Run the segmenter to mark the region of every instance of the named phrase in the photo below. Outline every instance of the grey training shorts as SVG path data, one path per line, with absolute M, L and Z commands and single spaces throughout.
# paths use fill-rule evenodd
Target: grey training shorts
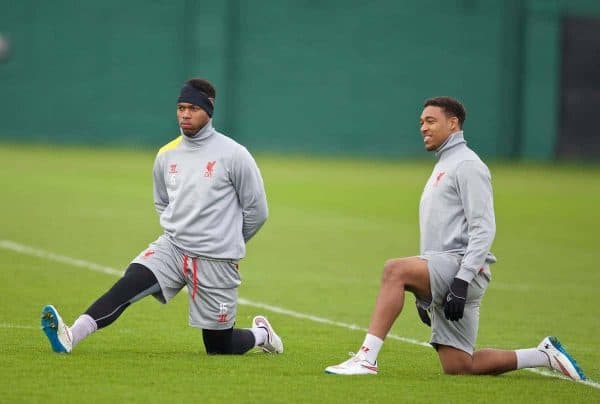
M 149 245 L 148 249 L 141 252 L 132 262 L 140 264 L 150 269 L 158 280 L 162 294 L 153 295 L 162 303 L 166 303 L 176 295 L 185 285 L 188 289 L 189 311 L 189 324 L 194 327 L 205 329 L 215 330 L 232 328 L 235 322 L 237 310 L 237 289 L 241 282 L 236 260 L 224 260 L 188 255 L 174 245 L 163 235 Z
M 430 308 L 432 333 L 430 342 L 432 346 L 442 345 L 454 347 L 472 355 L 474 351 L 478 329 L 481 301 L 490 281 L 487 275 L 480 272 L 469 285 L 463 318 L 457 321 L 450 321 L 445 318 L 443 306 L 444 299 L 454 278 L 459 270 L 462 259 L 462 255 L 451 253 L 436 253 L 419 256 L 427 261 L 432 295 L 432 302 L 426 302 L 418 299 L 418 305 Z

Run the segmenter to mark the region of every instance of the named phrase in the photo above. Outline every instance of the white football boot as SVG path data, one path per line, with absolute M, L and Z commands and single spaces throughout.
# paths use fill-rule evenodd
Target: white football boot
M 364 353 L 360 352 L 356 354 L 350 353 L 352 357 L 348 360 L 337 365 L 326 367 L 325 372 L 330 374 L 345 375 L 378 375 L 378 369 L 377 360 L 374 364 L 368 361 Z
M 551 368 L 562 373 L 566 376 L 577 381 L 582 380 L 586 380 L 586 377 L 581 369 L 576 362 L 562 345 L 556 337 L 548 336 L 543 339 L 538 346 L 537 349 L 541 351 L 547 355 L 549 362 Z
M 255 328 L 260 327 L 264 328 L 267 332 L 267 338 L 263 345 L 260 346 L 263 351 L 269 353 L 283 353 L 284 349 L 283 343 L 281 339 L 275 332 L 273 328 L 269 322 L 266 317 L 259 315 L 253 318 L 252 327 Z
M 55 307 L 51 305 L 47 305 L 42 309 L 41 322 L 41 327 L 48 339 L 54 352 L 61 353 L 70 353 L 72 349 L 72 335 L 70 330 L 64 323 Z

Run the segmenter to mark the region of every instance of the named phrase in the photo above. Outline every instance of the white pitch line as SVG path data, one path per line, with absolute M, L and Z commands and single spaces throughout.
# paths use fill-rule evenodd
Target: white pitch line
M 116 269 L 88 261 L 57 254 L 28 246 L 8 240 L 0 240 L 0 247 L 15 252 L 66 264 L 116 276 L 121 276 L 124 272 Z M 358 325 L 341 322 L 324 318 L 258 302 L 256 302 L 243 298 L 239 298 L 238 302 L 242 305 L 260 308 L 276 313 L 285 315 L 296 318 L 334 326 L 352 330 L 367 332 L 367 329 Z M 543 369 L 528 368 L 527 370 L 543 376 L 558 378 L 570 381 L 572 380 L 560 374 Z M 410 338 L 403 337 L 392 334 L 388 334 L 387 338 L 393 339 L 420 346 L 430 347 L 430 344 Z M 600 383 L 590 380 L 577 382 L 584 384 L 593 388 L 600 389 Z M 0 323 L 0 328 L 28 328 L 30 327 Z
M 41 327 L 37 327 L 25 325 L 21 325 L 6 323 L 0 323 L 0 328 L 13 329 L 30 329 L 39 330 L 40 328 Z
M 355 324 L 350 324 L 332 320 L 312 315 L 302 313 L 287 309 L 269 305 L 264 303 L 254 302 L 244 298 L 239 298 L 238 301 L 240 304 L 264 309 L 275 313 L 282 314 L 301 319 L 309 320 L 315 322 L 335 326 L 352 330 L 355 330 L 367 332 L 368 329 Z M 431 347 L 430 344 L 413 339 L 399 336 L 392 334 L 388 334 L 387 338 L 398 340 L 420 346 Z
M 120 271 L 113 268 L 101 265 L 88 261 L 57 254 L 39 249 L 33 248 L 22 244 L 7 240 L 0 240 L 0 248 L 2 248 L 26 255 L 34 256 L 45 259 L 66 264 L 77 267 L 85 268 L 97 272 L 99 272 L 117 276 L 123 275 L 124 271 Z
M 23 325 L 7 323 L 0 323 L 0 329 L 16 329 L 37 330 L 41 330 L 42 328 L 41 326 L 37 326 Z M 115 332 L 128 334 L 133 332 L 133 329 L 128 329 L 120 328 Z

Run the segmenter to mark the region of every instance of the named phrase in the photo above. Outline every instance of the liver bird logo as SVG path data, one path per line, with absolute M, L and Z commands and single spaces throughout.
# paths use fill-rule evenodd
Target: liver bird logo
M 206 177 L 212 177 L 212 175 L 216 161 L 209 161 L 206 166 L 206 169 L 204 175 Z
M 446 173 L 442 171 L 442 172 L 439 173 L 436 178 L 433 186 L 436 187 L 437 187 L 437 186 L 442 178 L 445 174 Z

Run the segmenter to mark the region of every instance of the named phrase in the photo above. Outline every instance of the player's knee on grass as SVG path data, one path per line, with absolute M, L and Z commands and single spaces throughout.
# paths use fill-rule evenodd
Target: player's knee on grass
M 203 329 L 202 332 L 204 344 L 207 354 L 212 355 L 227 354 L 240 355 L 245 353 L 255 347 L 255 338 L 252 332 L 246 329 L 235 329 L 231 328 L 226 330 L 213 330 Z
M 233 328 L 222 330 L 213 330 L 203 329 L 202 332 L 203 340 L 205 347 L 207 355 L 232 354 L 232 338 Z
M 467 375 L 472 374 L 471 368 L 454 364 L 452 365 L 446 365 L 442 364 L 442 369 L 443 367 L 444 374 L 451 375 Z
M 467 361 L 449 361 L 441 362 L 442 368 L 444 373 L 448 375 L 466 375 L 473 374 L 472 360 Z
M 437 345 L 435 348 L 437 349 L 441 365 L 444 373 L 448 375 L 462 375 L 473 374 L 473 357 L 467 353 L 451 347 L 442 345 Z

